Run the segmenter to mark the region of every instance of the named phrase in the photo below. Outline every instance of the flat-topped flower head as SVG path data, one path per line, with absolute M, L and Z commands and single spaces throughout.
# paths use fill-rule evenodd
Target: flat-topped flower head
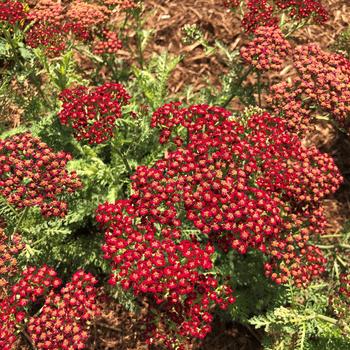
M 270 70 L 277 70 L 281 69 L 283 63 L 290 53 L 291 47 L 288 41 L 284 37 L 279 27 L 275 26 L 269 27 L 265 25 L 254 30 L 254 39 L 245 46 L 242 47 L 240 53 L 243 60 L 250 64 L 259 71 Z
M 67 212 L 68 206 L 63 196 L 73 193 L 82 186 L 77 174 L 73 171 L 69 173 L 66 167 L 68 161 L 72 159 L 70 155 L 62 151 L 56 153 L 37 137 L 33 137 L 30 133 L 21 133 L 0 141 L 0 194 L 7 199 L 8 202 L 18 208 L 22 209 L 26 207 L 39 207 L 43 216 L 47 217 L 54 216 L 63 217 Z
M 75 88 L 63 90 L 59 97 L 63 103 L 62 108 L 59 114 L 59 119 L 62 124 L 72 128 L 75 138 L 79 141 L 86 141 L 90 144 L 99 144 L 107 141 L 114 136 L 115 128 L 115 120 L 122 117 L 121 107 L 127 104 L 130 98 L 123 85 L 116 83 L 106 83 L 100 86 L 90 89 L 84 86 L 79 86 Z

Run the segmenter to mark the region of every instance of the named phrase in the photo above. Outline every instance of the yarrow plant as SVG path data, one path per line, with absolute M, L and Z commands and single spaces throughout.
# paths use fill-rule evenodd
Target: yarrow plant
M 106 83 L 101 86 L 94 88 L 89 88 L 81 86 L 71 89 L 67 89 L 61 92 L 60 98 L 63 103 L 62 108 L 59 114 L 59 119 L 62 125 L 66 125 L 73 129 L 74 135 L 78 141 L 87 141 L 91 144 L 100 144 L 110 139 L 114 135 L 115 129 L 115 120 L 122 117 L 121 107 L 129 103 L 130 97 L 123 86 L 118 83 Z
M 335 160 L 315 147 L 305 136 L 315 120 L 333 118 L 341 129 L 349 133 L 349 61 L 314 44 L 293 45 L 298 29 L 312 23 L 324 24 L 329 16 L 321 0 L 223 0 L 226 6 L 238 10 L 245 44 L 226 47 L 221 41 L 208 39 L 204 29 L 189 24 L 184 27 L 185 43 L 208 55 L 224 54 L 219 58 L 228 60 L 222 88 L 182 89 L 180 84 L 171 90 L 187 103 L 172 102 L 167 94 L 171 73 L 183 57 L 163 53 L 150 59 L 148 45 L 153 33 L 142 16 L 149 10 L 136 0 L 42 0 L 23 2 L 0 0 L 0 61 L 4 78 L 0 85 L 0 114 L 12 115 L 7 107 L 12 103 L 19 108 L 18 130 L 8 131 L 1 118 L 0 161 L 0 295 L 0 349 L 15 350 L 26 342 L 36 349 L 67 350 L 88 348 L 90 327 L 115 328 L 98 319 L 97 280 L 87 269 L 100 273 L 104 289 L 129 309 L 143 305 L 141 335 L 148 347 L 185 350 L 202 341 L 216 326 L 215 318 L 263 327 L 273 335 L 268 348 L 333 349 L 329 344 L 339 342 L 347 349 L 349 328 L 349 275 L 346 269 L 349 258 L 341 256 L 348 248 L 348 234 L 331 235 L 325 208 L 343 181 Z M 233 99 L 248 108 L 232 111 L 227 109 Z M 325 335 L 330 335 L 325 346 L 319 342 Z M 185 58 L 192 50 L 183 50 Z
M 198 313 L 187 312 L 186 301 L 189 294 L 203 290 L 211 300 L 220 305 L 218 297 L 209 290 L 196 287 L 201 270 L 212 270 L 214 262 L 211 257 L 216 249 L 224 253 L 232 249 L 243 255 L 252 249 L 263 251 L 269 261 L 265 266 L 266 275 L 279 284 L 291 281 L 298 286 L 306 285 L 311 280 L 324 272 L 324 258 L 320 250 L 311 243 L 322 231 L 325 221 L 320 204 L 321 199 L 337 190 L 342 179 L 332 159 L 313 148 L 305 148 L 295 135 L 289 133 L 283 120 L 264 113 L 255 115 L 241 122 L 231 120 L 231 113 L 222 108 L 199 105 L 181 108 L 179 103 L 170 103 L 158 109 L 153 115 L 151 126 L 161 128 L 160 143 L 171 142 L 175 148 L 152 167 L 140 166 L 131 178 L 133 192 L 130 199 L 100 206 L 96 220 L 106 226 L 104 253 L 116 272 L 111 283 L 118 283 L 126 289 L 131 289 L 137 295 L 150 292 L 160 308 L 165 304 L 177 311 L 178 335 L 194 336 L 205 335 L 209 329 L 200 334 L 184 331 L 185 321 L 188 317 L 198 328 L 197 317 L 212 309 L 202 310 L 200 305 L 209 305 L 202 301 L 198 306 Z M 177 281 L 167 281 L 167 277 L 179 274 Z M 197 233 L 188 239 L 186 235 L 187 230 Z M 221 285 L 213 281 L 213 288 Z
M 82 185 L 77 175 L 74 171 L 70 173 L 65 169 L 67 162 L 73 158 L 63 151 L 56 153 L 37 137 L 33 137 L 29 132 L 12 136 L 4 140 L 0 140 L 0 194 L 11 204 L 20 209 L 27 207 L 39 207 L 43 216 L 48 217 L 52 216 L 63 217 L 66 213 L 68 208 L 67 203 L 63 198 L 64 195 L 72 193 L 79 189 Z

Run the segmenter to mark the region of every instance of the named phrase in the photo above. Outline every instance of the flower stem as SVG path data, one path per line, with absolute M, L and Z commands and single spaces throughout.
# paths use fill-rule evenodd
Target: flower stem
M 262 104 L 261 97 L 262 90 L 261 92 L 261 74 L 258 70 L 257 75 L 257 80 L 258 96 L 258 105 L 261 109 Z
M 129 174 L 133 173 L 132 172 L 132 168 L 131 168 L 129 163 L 127 159 L 123 153 L 118 149 L 115 149 L 116 152 L 122 160 Z
M 20 217 L 19 218 L 19 219 L 12 233 L 11 237 L 13 237 L 15 233 L 19 230 L 22 223 L 27 215 L 29 208 L 30 207 L 26 207 L 22 212 Z
M 226 108 L 234 97 L 236 96 L 236 88 L 239 87 L 251 72 L 253 68 L 251 66 L 240 78 L 240 79 L 231 86 L 231 93 L 229 97 L 221 104 L 221 107 Z

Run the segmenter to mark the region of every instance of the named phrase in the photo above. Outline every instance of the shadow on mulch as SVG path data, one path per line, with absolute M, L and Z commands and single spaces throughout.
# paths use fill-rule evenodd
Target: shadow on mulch
M 103 302 L 102 306 L 102 313 L 100 318 L 96 323 L 91 332 L 92 336 L 87 350 L 146 350 L 148 348 L 143 339 L 143 331 L 145 324 L 146 311 L 146 306 L 137 313 L 130 312 L 116 301 L 110 299 Z M 262 332 L 258 332 L 251 328 L 246 327 L 237 323 L 227 321 L 216 318 L 213 323 L 213 330 L 205 339 L 201 345 L 195 343 L 191 344 L 187 350 L 262 350 L 260 343 Z M 161 350 L 158 346 L 152 350 Z

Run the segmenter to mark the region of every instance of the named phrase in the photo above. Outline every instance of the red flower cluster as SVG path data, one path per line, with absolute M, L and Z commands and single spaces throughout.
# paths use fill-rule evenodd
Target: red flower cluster
M 286 246 L 283 242 L 289 237 L 291 231 L 296 232 L 302 229 L 315 234 L 321 233 L 312 222 L 316 217 L 319 223 L 324 220 L 319 208 L 319 201 L 337 190 L 342 180 L 338 170 L 330 156 L 320 153 L 317 149 L 303 147 L 299 139 L 288 132 L 286 123 L 267 114 L 253 116 L 246 121 L 246 126 L 228 119 L 229 113 L 217 107 L 197 106 L 180 109 L 178 104 L 174 103 L 162 107 L 153 114 L 152 125 L 162 128 L 160 142 L 171 140 L 178 146 L 188 141 L 186 148 L 180 148 L 169 154 L 166 159 L 160 161 L 151 169 L 141 168 L 137 171 L 139 183 L 134 184 L 135 195 L 143 197 L 137 203 L 145 215 L 158 217 L 162 220 L 170 220 L 167 215 L 169 211 L 176 212 L 174 208 L 178 207 L 186 209 L 186 217 L 198 229 L 220 243 L 244 253 L 251 247 L 266 252 L 270 257 L 271 245 L 276 239 L 283 243 L 279 248 L 283 250 Z M 305 249 L 301 249 L 299 236 L 293 237 L 296 255 L 292 259 L 286 255 L 276 255 L 280 258 L 286 258 L 284 263 L 290 265 L 310 264 L 318 259 L 316 249 L 306 248 L 310 235 L 302 236 Z M 294 275 L 297 285 L 302 280 L 308 281 L 311 275 L 304 269 L 305 276 Z M 178 134 L 182 130 L 177 125 L 187 129 L 188 133 L 185 137 Z M 181 215 L 172 216 L 171 220 L 180 220 Z M 171 139 L 171 133 L 177 134 Z
M 350 62 L 341 55 L 322 51 L 317 45 L 310 44 L 296 48 L 293 57 L 295 67 L 299 75 L 292 83 L 280 83 L 271 87 L 271 94 L 267 101 L 271 102 L 275 113 L 282 115 L 290 121 L 290 125 L 298 130 L 306 128 L 312 115 L 312 107 L 317 106 L 322 110 L 330 114 L 341 127 L 348 131 L 350 123 L 349 119 L 350 113 Z
M 74 22 L 66 18 L 65 9 L 60 2 L 59 4 L 53 0 L 40 0 L 30 11 L 27 18 L 36 22 L 26 34 L 25 39 L 27 45 L 33 48 L 40 47 L 44 47 L 47 55 L 53 57 L 57 56 L 66 49 L 67 42 L 68 38 L 82 40 L 86 40 L 89 36 L 88 30 L 84 28 L 81 23 Z
M 68 161 L 71 160 L 71 156 L 63 151 L 56 153 L 38 138 L 34 137 L 29 133 L 25 133 L 15 135 L 4 140 L 0 140 L 0 194 L 6 198 L 10 204 L 12 204 L 19 208 L 36 206 L 40 207 L 42 215 L 46 217 L 55 216 L 59 216 L 63 217 L 67 211 L 67 203 L 59 198 L 68 193 L 72 193 L 82 186 L 75 172 L 68 173 L 65 168 Z
M 253 32 L 257 28 L 261 26 L 265 26 L 272 27 L 278 25 L 278 19 L 273 16 L 274 7 L 268 4 L 267 0 L 246 0 L 247 11 L 243 17 L 242 24 L 246 32 Z
M 71 2 L 65 6 L 53 0 L 41 0 L 30 10 L 28 18 L 36 22 L 26 35 L 26 43 L 31 47 L 35 48 L 39 46 L 44 47 L 48 56 L 56 56 L 66 48 L 68 40 L 74 40 L 85 41 L 90 38 L 93 32 L 102 30 L 109 19 L 111 13 L 109 9 L 105 6 L 94 3 L 89 3 L 78 0 Z
M 301 20 L 310 18 L 314 19 L 317 23 L 323 23 L 327 21 L 329 17 L 328 13 L 322 4 L 320 0 L 240 0 L 224 0 L 222 4 L 226 7 L 235 8 L 244 3 L 245 7 L 245 11 L 242 23 L 244 29 L 248 32 L 253 32 L 258 26 L 272 26 L 277 25 L 279 21 L 278 17 L 283 10 L 294 20 Z
M 286 207 L 286 214 L 284 222 L 284 226 L 285 236 L 271 241 L 267 249 L 267 255 L 270 256 L 270 261 L 264 265 L 266 276 L 270 278 L 278 284 L 286 283 L 291 277 L 297 287 L 301 287 L 309 283 L 310 281 L 324 272 L 326 260 L 323 255 L 321 250 L 313 245 L 309 242 L 313 237 L 323 233 L 323 231 L 326 226 L 326 220 L 324 216 L 322 207 L 312 206 L 307 206 L 306 209 L 291 211 L 291 208 Z
M 321 0 L 274 0 L 277 7 L 283 10 L 288 9 L 290 17 L 301 20 L 306 18 L 313 17 L 317 23 L 322 23 L 326 22 L 329 18 L 329 14 L 321 3 Z
M 130 98 L 122 84 L 114 83 L 106 83 L 101 86 L 95 88 L 89 89 L 83 86 L 71 89 L 67 89 L 61 92 L 60 98 L 63 103 L 62 109 L 59 114 L 61 124 L 66 125 L 74 129 L 74 134 L 77 140 L 86 140 L 91 144 L 98 144 L 106 141 L 113 137 L 115 129 L 115 121 L 122 116 L 121 111 L 122 106 L 127 104 Z
M 153 333 L 149 337 L 149 341 L 153 338 L 160 339 L 167 344 L 171 342 L 170 333 L 175 324 L 176 334 L 185 337 L 189 336 L 203 338 L 211 329 L 212 316 L 210 312 L 216 304 L 225 310 L 234 301 L 230 287 L 224 285 L 220 290 L 217 279 L 209 272 L 213 269 L 212 256 L 215 250 L 210 244 L 204 245 L 194 240 L 184 239 L 179 225 L 168 224 L 161 218 L 148 218 L 144 213 L 144 208 L 138 206 L 138 202 L 127 200 L 121 200 L 113 204 L 107 203 L 99 206 L 97 220 L 106 227 L 105 242 L 103 249 L 105 258 L 111 260 L 115 275 L 111 277 L 110 283 L 114 285 L 117 281 L 126 290 L 131 289 L 135 295 L 149 295 L 154 305 L 154 312 L 168 324 L 164 333 L 157 329 L 152 329 Z M 166 210 L 171 218 L 170 210 Z
M 84 349 L 89 336 L 87 330 L 88 324 L 98 312 L 96 301 L 96 289 L 94 286 L 98 281 L 90 274 L 80 270 L 73 275 L 71 282 L 61 289 L 60 294 L 51 291 L 45 300 L 45 304 L 38 315 L 31 317 L 28 323 L 28 332 L 37 348 L 40 349 L 54 350 L 59 349 L 65 350 L 72 349 Z
M 285 39 L 281 31 L 278 27 L 270 27 L 265 26 L 259 27 L 254 31 L 255 38 L 245 46 L 242 47 L 240 53 L 243 60 L 254 66 L 257 70 L 279 70 L 288 54 L 291 49 L 289 42 Z
M 15 284 L 10 288 L 12 293 L 9 299 L 11 304 L 12 305 L 16 305 L 20 307 L 24 307 L 30 302 L 36 302 L 39 296 L 45 295 L 50 288 L 56 288 L 60 286 L 62 282 L 57 276 L 57 273 L 51 268 L 45 265 L 39 268 L 33 267 L 29 267 L 21 272 L 21 277 L 20 281 Z
M 14 24 L 24 19 L 25 19 L 26 15 L 24 11 L 23 5 L 21 2 L 17 1 L 10 0 L 6 0 L 4 1 L 0 1 L 0 23 L 2 22 L 6 22 L 13 25 Z
M 102 35 L 103 35 L 103 39 L 96 42 L 95 41 L 94 48 L 94 53 L 99 55 L 104 54 L 110 54 L 117 53 L 122 47 L 122 43 L 120 39 L 118 37 L 117 33 L 107 30 L 103 30 Z
M 30 267 L 23 271 L 21 279 L 9 289 L 5 296 L 0 296 L 0 343 L 1 349 L 7 350 L 11 350 L 14 343 L 16 341 L 17 325 L 22 323 L 27 316 L 24 307 L 28 305 L 31 302 L 35 302 L 41 296 L 45 294 L 49 288 L 60 286 L 61 282 L 56 276 L 56 272 L 46 266 L 44 266 L 39 269 L 34 267 Z
M 234 249 L 243 255 L 251 248 L 264 252 L 270 262 L 265 265 L 266 274 L 278 283 L 286 283 L 290 278 L 298 286 L 304 285 L 324 271 L 324 256 L 309 242 L 323 232 L 325 221 L 319 201 L 336 190 L 342 180 L 332 158 L 312 148 L 303 147 L 296 135 L 289 133 L 285 122 L 266 113 L 232 121 L 229 112 L 222 108 L 199 105 L 181 108 L 179 103 L 170 103 L 160 108 L 153 114 L 151 126 L 161 128 L 160 143 L 173 142 L 173 150 L 151 167 L 140 166 L 131 178 L 133 192 L 130 199 L 100 206 L 96 220 L 107 227 L 104 246 L 105 258 L 110 259 L 116 274 L 110 282 L 119 283 L 125 288 L 133 290 L 136 295 L 151 294 L 161 313 L 162 305 L 174 312 L 181 309 L 173 315 L 179 335 L 202 337 L 210 330 L 207 326 L 199 326 L 200 319 L 194 319 L 197 331 L 184 329 L 185 320 L 193 322 L 194 315 L 186 303 L 189 293 L 197 292 L 196 300 L 201 300 L 200 305 L 208 305 L 203 301 L 214 291 L 198 285 L 204 271 L 212 269 L 211 258 L 215 245 L 227 250 Z M 209 313 L 213 304 L 207 309 L 198 306 L 200 314 Z M 211 285 L 217 289 L 218 280 Z M 167 276 L 178 276 L 170 281 Z M 225 308 L 229 301 L 223 299 Z M 222 304 L 214 298 L 214 304 Z M 173 319 L 165 313 L 164 318 Z
M 340 277 L 340 283 L 339 294 L 342 295 L 349 305 L 350 307 L 350 273 L 346 273 L 348 274 L 342 274 Z
M 54 57 L 58 55 L 65 50 L 66 46 L 66 28 L 58 24 L 56 25 L 38 22 L 37 24 L 33 25 L 29 31 L 26 34 L 25 40 L 27 45 L 32 48 L 44 47 L 46 54 L 50 57 Z
M 45 265 L 39 268 L 35 267 L 28 267 L 22 271 L 17 268 L 15 255 L 25 248 L 18 236 L 14 236 L 12 245 L 1 229 L 0 234 L 0 250 L 1 256 L 0 269 L 0 347 L 4 350 L 12 350 L 17 338 L 17 334 L 27 326 L 32 341 L 38 349 L 84 349 L 88 335 L 87 331 L 88 323 L 99 311 L 96 305 L 96 290 L 94 286 L 98 281 L 91 275 L 80 270 L 73 275 L 71 282 L 61 289 L 60 295 L 54 292 L 62 283 L 53 269 Z M 44 297 L 44 305 L 36 315 L 31 317 L 30 312 L 32 304 L 39 306 Z M 13 284 L 12 279 L 18 277 L 17 282 Z

